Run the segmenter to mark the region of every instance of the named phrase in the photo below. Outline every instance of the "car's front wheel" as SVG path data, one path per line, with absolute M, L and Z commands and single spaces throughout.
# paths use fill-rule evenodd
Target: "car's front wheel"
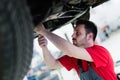
M 26 7 L 25 0 L 0 0 L 0 80 L 22 80 L 24 76 L 28 70 L 31 61 L 33 49 L 33 37 L 32 20 L 31 20 L 28 8 Z

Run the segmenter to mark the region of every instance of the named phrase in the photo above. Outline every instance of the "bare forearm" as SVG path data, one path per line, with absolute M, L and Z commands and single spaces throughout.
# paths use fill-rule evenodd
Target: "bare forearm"
M 47 31 L 44 31 L 42 34 L 48 38 L 55 46 L 65 53 L 67 53 L 71 52 L 73 44 L 72 44 L 66 40 L 62 38 L 57 35 Z M 66 54 L 69 55 L 70 57 L 70 54 Z
M 51 69 L 56 69 L 60 67 L 60 65 L 58 65 L 58 62 L 56 60 L 51 54 L 47 48 L 42 48 L 44 60 L 45 64 Z

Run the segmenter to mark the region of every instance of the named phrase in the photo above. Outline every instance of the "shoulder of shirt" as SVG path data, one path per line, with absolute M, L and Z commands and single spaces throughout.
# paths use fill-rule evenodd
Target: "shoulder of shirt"
M 99 49 L 104 49 L 107 50 L 104 46 L 101 46 L 101 45 L 93 45 L 94 46 L 88 47 L 88 48 L 99 48 Z M 87 49 L 87 48 L 86 49 Z

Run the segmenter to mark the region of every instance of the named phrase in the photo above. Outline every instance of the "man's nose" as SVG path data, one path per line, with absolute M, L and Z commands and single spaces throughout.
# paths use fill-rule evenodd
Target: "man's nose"
M 73 33 L 71 37 L 74 38 L 75 38 L 75 33 Z

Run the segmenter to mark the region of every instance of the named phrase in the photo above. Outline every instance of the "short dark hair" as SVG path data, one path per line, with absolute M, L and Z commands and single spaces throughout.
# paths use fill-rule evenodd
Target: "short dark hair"
M 97 27 L 92 21 L 86 20 L 80 20 L 82 19 L 79 20 L 76 22 L 76 26 L 82 24 L 86 25 L 85 26 L 86 31 L 87 33 L 86 34 L 90 33 L 91 32 L 92 32 L 94 37 L 93 38 L 94 42 L 97 35 Z

